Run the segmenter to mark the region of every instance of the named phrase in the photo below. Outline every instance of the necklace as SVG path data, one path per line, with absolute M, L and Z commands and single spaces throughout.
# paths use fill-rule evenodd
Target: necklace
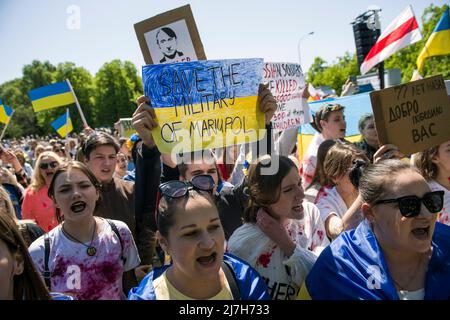
M 62 229 L 63 233 L 67 236 L 72 240 L 74 240 L 79 243 L 88 248 L 87 249 L 86 251 L 88 256 L 92 257 L 93 256 L 96 254 L 97 249 L 93 246 L 92 245 L 95 235 L 96 227 L 96 223 L 94 219 L 94 227 L 92 237 L 89 245 L 87 245 L 70 234 L 66 231 L 64 227 L 64 223 L 63 222 Z
M 421 255 L 415 268 L 414 272 L 413 272 L 411 277 L 408 282 L 405 286 L 400 285 L 394 278 L 395 277 L 391 276 L 392 279 L 397 286 L 401 291 L 409 291 L 407 289 L 414 279 L 416 278 L 418 269 L 421 264 L 423 257 L 423 255 Z

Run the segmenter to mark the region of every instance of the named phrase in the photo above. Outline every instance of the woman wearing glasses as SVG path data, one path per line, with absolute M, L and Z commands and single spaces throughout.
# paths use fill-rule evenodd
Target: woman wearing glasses
M 275 300 L 291 300 L 296 297 L 304 280 L 320 253 L 329 243 L 325 235 L 325 231 L 318 209 L 314 204 L 304 201 L 304 194 L 301 184 L 301 180 L 295 163 L 286 156 L 262 156 L 256 163 L 250 166 L 248 177 L 248 187 L 247 191 L 250 197 L 250 201 L 244 216 L 245 224 L 236 230 L 231 237 L 228 244 L 228 250 L 251 264 L 268 283 L 270 297 Z M 271 172 L 270 167 L 276 171 Z
M 157 224 L 158 228 L 157 237 L 163 250 L 172 257 L 172 262 L 170 266 L 166 265 L 151 272 L 141 281 L 140 285 L 132 290 L 129 295 L 129 300 L 187 300 L 191 299 L 232 300 L 253 300 L 268 299 L 266 284 L 253 268 L 238 258 L 224 253 L 224 245 L 225 239 L 217 208 L 211 196 L 214 185 L 212 177 L 208 175 L 194 176 L 191 181 L 169 181 L 160 186 L 161 199 L 159 205 L 157 215 Z
M 33 175 L 30 186 L 26 190 L 22 205 L 22 218 L 34 220 L 45 232 L 52 230 L 58 223 L 53 202 L 48 196 L 48 190 L 54 174 L 58 166 L 62 164 L 61 158 L 56 153 L 49 151 L 41 153 L 36 162 Z
M 309 145 L 306 153 L 302 161 L 302 186 L 305 191 L 313 181 L 316 172 L 317 160 L 317 155 L 318 149 L 322 142 L 329 139 L 334 140 L 345 138 L 346 124 L 344 113 L 344 106 L 338 104 L 326 103 L 319 108 L 314 117 L 314 121 L 310 124 L 318 131 Z
M 437 221 L 445 224 L 450 225 L 450 140 L 445 142 L 414 155 L 414 163 L 424 177 L 427 181 L 432 191 L 442 190 L 444 193 L 444 207 L 438 216 Z
M 134 287 L 137 283 L 133 270 L 139 265 L 140 261 L 134 241 L 130 230 L 124 222 L 116 220 L 107 220 L 93 215 L 98 205 L 100 185 L 94 175 L 83 163 L 72 161 L 60 166 L 56 171 L 49 188 L 48 194 L 55 203 L 58 220 L 63 220 L 60 225 L 32 243 L 29 249 L 30 254 L 37 268 L 44 276 L 47 286 L 52 290 L 73 296 L 78 300 L 116 300 L 125 299 L 131 286 L 127 287 L 123 284 L 132 283 Z
M 343 232 L 328 248 L 324 250 L 308 276 L 299 298 L 308 298 L 308 294 L 313 299 L 360 299 L 407 300 L 450 299 L 450 227 L 436 222 L 437 213 L 441 212 L 443 205 L 443 191 L 432 191 L 425 180 L 414 167 L 400 160 L 383 160 L 366 168 L 360 180 L 359 189 L 363 201 L 362 208 L 365 218 L 355 230 Z

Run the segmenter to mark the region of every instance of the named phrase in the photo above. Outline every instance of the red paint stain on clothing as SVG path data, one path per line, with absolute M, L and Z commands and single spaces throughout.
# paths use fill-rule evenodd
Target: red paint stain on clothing
M 265 268 L 267 268 L 267 267 L 270 262 L 272 253 L 264 253 L 260 255 L 257 260 L 258 264 Z
M 324 234 L 322 230 L 318 230 L 317 233 L 319 237 L 320 241 L 322 241 L 324 237 Z

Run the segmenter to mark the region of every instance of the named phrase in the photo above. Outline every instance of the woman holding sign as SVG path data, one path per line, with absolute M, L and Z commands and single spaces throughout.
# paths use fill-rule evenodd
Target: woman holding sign
M 449 140 L 441 144 L 420 152 L 414 156 L 414 163 L 428 183 L 431 189 L 434 191 L 442 190 L 444 193 L 444 207 L 438 216 L 437 221 L 445 224 L 450 225 L 450 140 Z

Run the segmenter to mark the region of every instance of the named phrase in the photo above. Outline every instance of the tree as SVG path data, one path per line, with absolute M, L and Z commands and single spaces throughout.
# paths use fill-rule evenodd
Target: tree
M 413 71 L 417 68 L 416 61 L 418 56 L 424 47 L 428 39 L 448 5 L 444 5 L 441 7 L 437 7 L 432 4 L 424 10 L 421 18 L 423 27 L 422 30 L 423 39 L 418 42 L 399 51 L 385 61 L 385 68 L 400 68 L 402 71 L 402 82 L 409 82 L 412 76 Z M 424 67 L 421 71 L 421 75 L 425 77 L 440 74 L 442 74 L 444 78 L 450 78 L 450 55 L 442 56 L 431 57 L 426 59 Z
M 114 60 L 109 63 L 104 64 L 95 77 L 96 88 L 95 91 L 95 100 L 97 108 L 97 112 L 96 116 L 97 122 L 97 126 L 106 126 L 111 127 L 120 118 L 127 117 L 131 117 L 136 107 L 135 102 L 136 98 L 142 94 L 142 85 L 135 66 L 130 61 L 122 62 L 119 60 Z
M 350 75 L 355 75 L 359 73 L 358 68 L 357 62 L 356 55 L 351 55 L 347 51 L 343 57 L 338 57 L 336 63 L 326 66 L 325 62 L 321 57 L 316 57 L 314 63 L 308 73 L 308 82 L 310 82 L 316 87 L 327 85 L 335 89 L 338 95 L 340 95 L 343 86 L 347 80 Z

